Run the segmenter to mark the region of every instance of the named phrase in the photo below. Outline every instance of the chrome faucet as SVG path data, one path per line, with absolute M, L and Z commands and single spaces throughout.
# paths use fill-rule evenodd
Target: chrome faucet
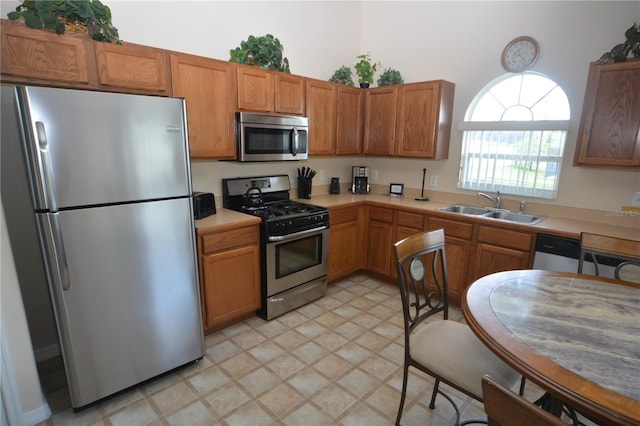
M 481 196 L 486 198 L 491 201 L 496 209 L 500 209 L 501 207 L 502 200 L 501 195 L 499 191 L 497 191 L 495 201 L 494 198 L 487 194 L 482 192 L 478 192 L 476 196 Z

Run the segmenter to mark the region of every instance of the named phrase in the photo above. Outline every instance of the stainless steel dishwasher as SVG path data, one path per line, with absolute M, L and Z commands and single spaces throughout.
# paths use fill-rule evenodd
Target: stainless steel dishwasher
M 545 234 L 538 234 L 536 241 L 536 249 L 534 257 L 533 269 L 563 272 L 577 272 L 580 252 L 580 240 Z M 617 259 L 603 256 L 598 256 L 598 261 L 600 276 L 613 278 L 615 266 L 621 261 Z M 586 259 L 583 268 L 583 273 L 588 274 L 595 274 L 595 268 L 592 262 Z

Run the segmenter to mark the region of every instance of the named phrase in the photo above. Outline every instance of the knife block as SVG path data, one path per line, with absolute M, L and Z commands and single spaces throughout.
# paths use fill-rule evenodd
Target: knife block
M 306 178 L 298 178 L 297 183 L 298 181 L 298 198 L 305 199 L 311 199 L 312 183 L 312 179 Z

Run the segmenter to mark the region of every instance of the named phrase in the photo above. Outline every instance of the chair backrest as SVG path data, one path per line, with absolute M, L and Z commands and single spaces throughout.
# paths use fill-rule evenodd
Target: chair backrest
M 419 233 L 402 240 L 394 244 L 394 251 L 398 280 L 402 301 L 405 326 L 405 340 L 407 340 L 410 333 L 421 321 L 439 312 L 443 312 L 444 319 L 448 319 L 448 283 L 445 253 L 445 237 L 443 229 Z
M 614 273 L 616 278 L 625 281 L 640 283 L 640 261 L 625 261 L 617 265 Z
M 638 264 L 640 261 L 640 241 L 582 232 L 581 235 L 581 246 L 578 269 L 578 273 L 582 273 L 584 261 L 593 261 L 595 268 L 595 274 L 599 276 L 599 270 L 598 255 L 616 258 L 625 261 Z M 615 277 L 618 279 L 625 279 L 620 277 L 620 272 L 622 267 L 615 270 Z
M 488 418 L 488 426 L 567 426 L 564 422 L 557 417 L 530 402 L 494 381 L 490 376 L 486 375 L 482 378 L 483 399 L 484 405 Z

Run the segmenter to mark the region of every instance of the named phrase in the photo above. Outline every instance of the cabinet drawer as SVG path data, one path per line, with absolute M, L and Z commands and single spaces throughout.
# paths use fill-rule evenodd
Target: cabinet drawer
M 356 222 L 358 219 L 358 208 L 345 208 L 347 209 L 331 210 L 329 212 L 330 226 L 334 226 L 340 224 L 350 222 Z
M 478 235 L 478 241 L 493 244 L 499 246 L 521 250 L 528 251 L 531 246 L 533 235 L 528 233 L 483 226 L 481 226 Z
M 217 233 L 206 234 L 202 236 L 202 249 L 204 254 L 249 244 L 256 243 L 259 241 L 259 228 L 255 226 L 253 227 L 245 227 Z
M 369 207 L 369 220 L 377 221 L 382 222 L 389 223 L 393 223 L 393 210 L 389 209 L 374 207 Z
M 423 230 L 424 217 L 422 214 L 406 212 L 404 211 L 396 211 L 396 224 L 399 226 Z
M 446 236 L 450 236 L 467 239 L 471 239 L 472 235 L 473 226 L 471 223 L 467 223 L 443 219 L 435 218 L 431 217 L 429 220 L 429 229 L 432 230 L 440 229 L 444 229 Z

